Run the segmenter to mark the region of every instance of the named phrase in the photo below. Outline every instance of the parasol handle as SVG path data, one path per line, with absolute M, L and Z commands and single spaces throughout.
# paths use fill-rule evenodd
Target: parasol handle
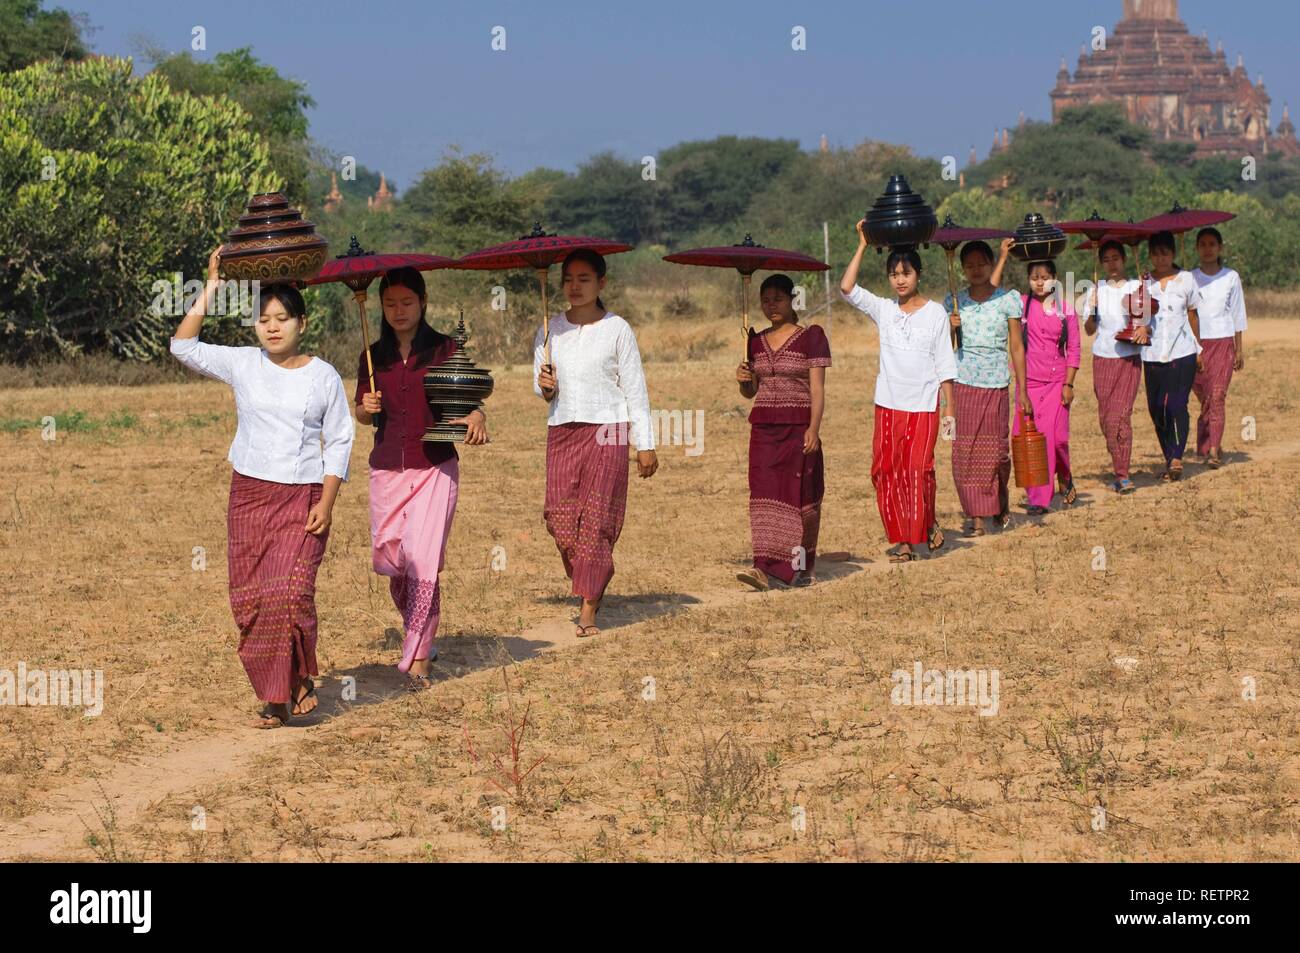
M 944 248 L 947 258 L 949 287 L 952 304 L 951 318 L 959 320 L 959 313 L 954 268 L 954 258 L 955 248 Z M 961 347 L 961 327 L 950 327 L 950 334 L 954 349 Z
M 366 359 L 369 381 L 369 388 L 371 393 L 375 392 L 373 363 L 370 346 L 366 308 L 367 293 L 364 288 L 354 292 L 354 297 L 358 305 L 363 336 L 363 351 Z
M 752 274 L 742 274 L 742 345 L 743 349 L 742 362 L 749 362 L 749 333 L 748 294 L 752 279 Z
M 550 367 L 551 361 L 551 354 L 549 344 L 549 321 L 548 268 L 543 267 L 536 269 L 541 288 L 542 302 L 542 324 L 544 347 L 543 366 Z
M 1098 285 L 1099 279 L 1099 272 L 1101 257 L 1100 238 L 1097 243 L 1096 254 L 1096 258 L 1094 262 L 1093 297 L 1093 313 L 1099 319 L 1099 312 L 1100 298 Z

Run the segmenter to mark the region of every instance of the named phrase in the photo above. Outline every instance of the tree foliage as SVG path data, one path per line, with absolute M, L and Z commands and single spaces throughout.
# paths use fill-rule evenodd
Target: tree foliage
M 274 180 L 265 143 L 251 128 L 247 112 L 230 100 L 207 100 L 174 91 L 160 74 L 136 78 L 130 59 L 95 59 L 67 65 L 50 60 L 0 77 L 0 348 L 13 359 L 104 348 L 122 357 L 147 358 L 163 352 L 174 317 L 151 315 L 155 280 L 169 281 L 176 270 L 188 278 L 202 278 L 207 257 L 252 191 L 265 190 Z
M 60 8 L 47 11 L 42 9 L 41 0 L 0 0 L 0 72 L 8 72 L 23 68 L 33 63 L 49 59 L 71 61 L 83 59 L 87 54 L 82 35 L 82 23 L 79 18 Z
M 188 51 L 171 55 L 155 50 L 148 51 L 147 57 L 155 63 L 153 72 L 167 79 L 173 89 L 197 96 L 228 97 L 241 105 L 250 119 L 250 128 L 267 142 L 272 165 L 282 178 L 281 186 L 292 201 L 303 202 L 316 197 L 309 194 L 310 164 L 307 110 L 316 106 L 304 83 L 281 76 L 275 68 L 258 60 L 249 46 L 217 53 L 210 62 L 197 61 Z

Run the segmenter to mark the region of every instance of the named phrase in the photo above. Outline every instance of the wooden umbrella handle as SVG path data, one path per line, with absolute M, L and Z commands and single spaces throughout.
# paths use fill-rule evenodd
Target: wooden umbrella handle
M 543 366 L 549 368 L 551 364 L 551 355 L 549 343 L 549 321 L 548 268 L 537 268 L 537 274 L 541 285 L 542 307 L 542 324 L 544 347 Z
M 354 291 L 354 297 L 358 305 L 363 335 L 363 350 L 367 365 L 369 381 L 369 388 L 371 393 L 375 392 L 373 363 L 370 346 L 366 308 L 367 293 L 364 289 Z
M 749 362 L 749 333 L 748 294 L 752 279 L 752 274 L 742 274 L 742 345 L 743 349 L 742 362 Z

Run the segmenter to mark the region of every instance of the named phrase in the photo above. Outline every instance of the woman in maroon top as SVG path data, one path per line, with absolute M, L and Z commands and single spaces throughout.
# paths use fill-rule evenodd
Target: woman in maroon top
M 819 433 L 824 406 L 825 369 L 831 365 L 829 345 L 822 327 L 815 325 L 799 326 L 793 307 L 793 281 L 781 274 L 769 276 L 761 285 L 759 302 L 772 327 L 749 338 L 748 360 L 740 365 L 736 373 L 742 395 L 753 400 L 749 457 L 750 515 L 754 565 L 736 577 L 759 591 L 769 589 L 773 578 L 787 585 L 806 586 L 812 584 L 824 486 L 823 458 Z
M 383 315 L 379 340 L 369 348 L 374 368 L 374 391 L 370 387 L 366 353 L 360 355 L 355 403 L 358 422 L 377 425 L 374 448 L 370 455 L 370 511 L 373 571 L 390 578 L 390 591 L 405 625 L 400 671 L 408 673 L 413 688 L 427 688 L 435 652 L 432 647 L 440 615 L 439 577 L 457 500 L 459 474 L 457 454 L 453 443 L 424 441 L 423 434 L 436 420 L 424 394 L 423 377 L 426 369 L 444 362 L 458 349 L 455 340 L 433 329 L 425 320 L 427 300 L 425 282 L 417 270 L 406 268 L 389 271 L 379 284 Z M 484 413 L 478 409 L 467 417 L 447 421 L 468 426 L 465 444 L 476 445 L 488 442 Z

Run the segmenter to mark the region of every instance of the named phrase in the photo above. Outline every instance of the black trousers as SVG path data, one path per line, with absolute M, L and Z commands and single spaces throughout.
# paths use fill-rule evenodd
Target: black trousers
M 1189 432 L 1188 404 L 1196 373 L 1196 354 L 1191 354 L 1170 362 L 1160 363 L 1144 363 L 1145 387 L 1149 412 L 1167 463 L 1182 458 Z

